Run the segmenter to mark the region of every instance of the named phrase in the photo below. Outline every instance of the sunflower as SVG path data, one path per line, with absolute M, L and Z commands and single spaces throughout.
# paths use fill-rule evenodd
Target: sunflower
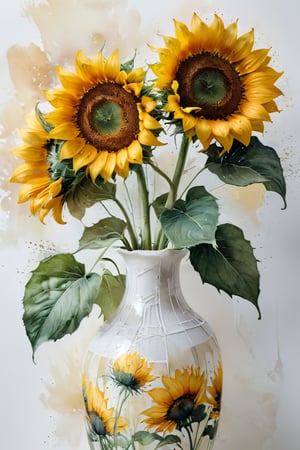
M 75 60 L 75 74 L 61 67 L 57 67 L 57 74 L 63 88 L 45 92 L 47 100 L 55 109 L 47 114 L 47 120 L 55 126 L 50 132 L 50 137 L 65 141 L 60 156 L 61 160 L 71 160 L 75 171 L 84 168 L 93 181 L 100 175 L 106 182 L 114 172 L 123 177 L 127 177 L 129 170 L 129 164 L 142 164 L 142 146 L 154 146 L 161 145 L 152 130 L 157 130 L 161 128 L 159 122 L 149 114 L 156 107 L 156 103 L 150 96 L 142 95 L 145 73 L 143 69 L 124 70 L 120 63 L 119 52 L 115 51 L 107 60 L 100 51 L 91 60 L 82 51 L 78 51 Z
M 237 31 L 237 22 L 231 23 L 226 29 L 221 18 L 217 14 L 209 26 L 194 12 L 190 29 L 184 24 L 175 20 L 175 37 L 164 36 L 165 48 L 152 48 L 159 53 L 160 62 L 150 65 L 157 78 L 155 83 L 157 87 L 170 91 L 165 107 L 166 111 L 170 113 L 174 120 L 181 123 L 186 136 L 191 138 L 197 136 L 205 151 L 213 139 L 217 140 L 223 147 L 225 153 L 230 150 L 234 139 L 247 146 L 253 131 L 264 132 L 264 121 L 271 121 L 270 113 L 279 111 L 274 99 L 283 93 L 273 84 L 282 74 L 268 66 L 271 59 L 268 53 L 270 49 L 259 49 L 253 50 L 254 40 L 254 33 L 253 29 L 238 38 Z
M 214 419 L 218 419 L 220 414 L 221 400 L 222 389 L 223 373 L 222 368 L 223 367 L 219 366 L 215 374 L 212 386 L 209 386 L 207 390 L 208 390 L 208 396 L 207 401 L 212 407 L 212 409 L 210 413 L 210 418 Z
M 42 223 L 46 215 L 52 210 L 55 220 L 59 223 L 64 223 L 62 216 L 63 199 L 64 199 L 62 183 L 64 178 L 57 176 L 51 177 L 50 163 L 48 159 L 51 145 L 51 141 L 48 133 L 40 120 L 40 116 L 36 110 L 34 114 L 25 117 L 29 128 L 20 129 L 19 133 L 24 142 L 21 146 L 19 146 L 12 150 L 13 154 L 26 161 L 17 168 L 10 179 L 11 182 L 20 183 L 22 184 L 19 194 L 18 202 L 21 203 L 28 201 L 30 202 L 30 210 L 32 214 L 39 213 L 39 217 Z
M 157 378 L 151 374 L 153 366 L 152 364 L 147 364 L 146 358 L 141 358 L 136 351 L 133 353 L 126 353 L 117 358 L 114 363 L 112 371 L 113 375 L 112 376 L 115 383 L 119 386 L 123 387 L 131 393 L 135 392 L 139 392 L 144 385 L 152 381 Z
M 175 429 L 180 429 L 187 426 L 194 421 L 197 414 L 197 408 L 205 402 L 206 381 L 204 373 L 201 373 L 199 368 L 187 367 L 182 370 L 176 369 L 174 377 L 162 376 L 162 382 L 165 388 L 155 388 L 147 391 L 150 396 L 157 404 L 142 412 L 149 418 L 142 420 L 148 424 L 148 428 L 154 428 L 159 432 L 171 432 Z
M 125 430 L 127 426 L 127 422 L 125 418 L 121 417 L 117 418 L 113 416 L 114 412 L 114 407 L 108 408 L 107 406 L 108 400 L 104 397 L 104 393 L 95 386 L 93 385 L 91 381 L 87 381 L 85 377 L 83 377 L 83 392 L 87 413 L 89 423 L 95 433 L 99 436 L 104 438 L 117 432 L 120 432 Z

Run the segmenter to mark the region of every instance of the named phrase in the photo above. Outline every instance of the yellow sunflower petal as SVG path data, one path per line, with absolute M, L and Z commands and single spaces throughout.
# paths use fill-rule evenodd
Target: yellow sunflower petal
M 100 175 L 101 175 L 104 180 L 104 181 L 108 181 L 110 178 L 115 168 L 116 164 L 116 154 L 114 153 L 108 153 L 107 159 L 105 164 L 101 171 Z
M 80 132 L 80 131 L 77 127 L 73 122 L 65 122 L 58 125 L 50 131 L 49 136 L 54 139 L 69 140 L 77 138 Z
M 76 173 L 80 168 L 87 166 L 91 163 L 96 159 L 98 153 L 95 147 L 91 145 L 87 144 L 86 144 L 80 152 L 76 154 L 73 158 L 73 168 Z
M 72 159 L 75 156 L 82 150 L 85 145 L 85 140 L 82 138 L 77 138 L 69 141 L 65 141 L 61 148 L 60 160 L 68 159 Z
M 242 114 L 248 118 L 249 119 L 261 120 L 266 121 L 270 121 L 271 119 L 269 114 L 264 106 L 258 103 L 254 102 L 243 102 L 240 106 L 239 108 Z
M 254 44 L 254 29 L 252 29 L 252 30 L 244 34 L 237 39 L 235 44 L 233 48 L 228 57 L 231 62 L 236 62 L 241 60 L 247 56 L 252 49 L 252 48 Z
M 228 121 L 230 126 L 230 132 L 232 136 L 241 142 L 246 146 L 249 144 L 251 136 L 252 130 L 252 128 L 250 120 L 246 117 L 241 115 L 236 114 L 232 114 L 234 115 L 231 115 Z
M 54 125 L 59 124 L 62 122 L 71 122 L 72 124 L 74 117 L 74 106 L 72 105 L 64 105 L 58 108 L 57 108 L 49 113 L 45 117 L 47 121 Z
M 23 128 L 18 130 L 18 133 L 24 142 L 31 146 L 39 147 L 43 147 L 47 138 L 47 133 L 43 130 L 41 131 L 37 131 L 33 129 L 23 129 Z
M 45 148 L 41 147 L 30 146 L 26 144 L 25 144 L 12 149 L 11 151 L 15 156 L 28 162 L 36 162 L 41 161 L 41 162 L 45 161 L 45 160 L 47 156 L 47 151 Z
M 249 74 L 250 73 L 258 69 L 260 66 L 264 61 L 269 51 L 269 49 L 259 49 L 252 51 L 249 55 L 245 56 L 242 61 L 237 64 L 236 69 L 240 74 L 241 75 Z
M 212 132 L 209 120 L 201 119 L 199 120 L 198 120 L 195 126 L 195 130 L 198 137 L 198 138 L 202 144 L 202 145 L 206 147 L 208 140 L 210 141 L 211 134 Z
M 100 175 L 106 163 L 108 156 L 108 152 L 106 151 L 100 151 L 94 161 L 88 165 L 87 171 L 90 175 L 93 182 L 95 182 L 96 178 Z
M 33 182 L 28 183 L 24 184 L 20 187 L 18 198 L 18 203 L 23 203 L 27 201 L 31 198 L 36 196 L 42 191 L 49 185 L 49 177 L 45 177 L 43 178 L 37 179 Z
M 20 183 L 24 183 L 29 182 L 33 179 L 37 178 L 44 177 L 47 172 L 48 167 L 46 163 L 34 162 L 28 163 L 26 162 L 22 164 L 15 170 L 10 179 L 11 182 Z
M 150 131 L 146 129 L 142 129 L 139 133 L 138 138 L 139 142 L 144 145 L 149 146 L 161 146 L 165 144 L 163 143 L 161 143 Z
M 112 80 L 113 82 L 119 73 L 120 69 L 120 59 L 118 50 L 115 50 L 110 56 L 107 61 L 106 66 L 106 75 L 107 79 L 111 81 Z
M 128 147 L 128 159 L 129 163 L 133 163 L 142 164 L 142 148 L 140 143 L 136 140 L 135 139 Z
M 119 150 L 117 153 L 117 164 L 120 169 L 123 169 L 128 161 L 128 153 L 127 148 L 126 148 Z

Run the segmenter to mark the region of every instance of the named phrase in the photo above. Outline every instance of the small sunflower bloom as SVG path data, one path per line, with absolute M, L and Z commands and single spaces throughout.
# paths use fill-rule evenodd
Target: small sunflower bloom
M 100 51 L 90 59 L 82 51 L 78 51 L 75 60 L 75 74 L 61 67 L 56 70 L 62 87 L 45 93 L 47 100 L 55 109 L 47 114 L 47 120 L 54 126 L 50 133 L 50 137 L 64 141 L 60 157 L 61 160 L 71 160 L 75 171 L 84 168 L 94 182 L 99 175 L 105 182 L 115 173 L 124 178 L 128 176 L 130 164 L 141 164 L 143 160 L 143 146 L 154 146 L 161 145 L 155 134 L 162 127 L 150 114 L 157 104 L 152 99 L 142 94 L 144 84 L 145 70 L 138 68 L 128 71 L 123 70 L 121 65 L 118 51 L 113 52 L 107 60 Z
M 124 431 L 127 427 L 127 422 L 125 418 L 121 417 L 114 417 L 114 408 L 112 407 L 108 408 L 107 404 L 109 400 L 104 397 L 104 393 L 100 390 L 84 377 L 83 380 L 83 393 L 87 414 L 88 421 L 94 432 L 101 438 L 105 438 L 116 433 Z
M 136 393 L 140 392 L 143 387 L 147 384 L 156 379 L 157 377 L 152 375 L 153 365 L 147 363 L 147 359 L 139 356 L 137 352 L 132 353 L 126 353 L 117 358 L 114 363 L 112 370 L 112 377 L 117 386 L 119 386 L 131 393 Z
M 51 169 L 51 165 L 48 159 L 49 155 L 50 137 L 48 133 L 39 119 L 39 114 L 35 111 L 34 115 L 27 115 L 26 120 L 29 128 L 20 129 L 19 134 L 24 143 L 12 150 L 13 155 L 25 161 L 14 172 L 9 181 L 22 184 L 19 194 L 18 203 L 30 202 L 30 210 L 32 214 L 38 213 L 42 224 L 47 214 L 52 210 L 54 219 L 61 224 L 65 223 L 62 217 L 62 212 L 64 200 L 64 196 L 62 184 L 63 180 L 60 176 L 53 176 Z
M 182 370 L 176 369 L 174 377 L 162 376 L 162 382 L 165 388 L 154 388 L 148 391 L 149 395 L 156 404 L 143 412 L 143 414 L 149 417 L 143 420 L 147 425 L 147 428 L 153 428 L 158 432 L 168 433 L 186 426 L 193 421 L 193 417 L 198 407 L 205 403 L 206 381 L 205 374 L 200 372 L 200 368 L 187 367 Z
M 188 138 L 197 137 L 206 151 L 212 140 L 216 140 L 223 146 L 224 152 L 230 151 L 234 139 L 248 146 L 253 131 L 264 132 L 264 122 L 271 121 L 270 113 L 277 112 L 278 109 L 274 99 L 283 94 L 274 84 L 282 74 L 269 67 L 270 58 L 268 49 L 253 49 L 254 41 L 254 29 L 238 37 L 237 22 L 225 27 L 221 18 L 215 14 L 211 24 L 207 25 L 195 12 L 191 22 L 190 30 L 185 24 L 175 20 L 175 37 L 164 36 L 165 48 L 155 48 L 161 61 L 150 66 L 157 77 L 155 86 L 170 92 L 164 109 L 171 114 L 174 121 L 180 121 L 184 132 Z
M 223 373 L 222 368 L 220 365 L 215 373 L 215 375 L 213 381 L 212 386 L 208 386 L 207 392 L 208 391 L 207 401 L 212 407 L 212 409 L 210 413 L 210 418 L 213 419 L 218 419 L 220 414 L 221 404 L 222 385 L 223 379 Z

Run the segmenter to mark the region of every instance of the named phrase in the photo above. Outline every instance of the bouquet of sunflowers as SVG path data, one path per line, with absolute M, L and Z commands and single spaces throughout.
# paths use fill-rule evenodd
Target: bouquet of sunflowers
M 189 27 L 175 19 L 175 36 L 163 36 L 164 47 L 152 48 L 159 60 L 145 68 L 135 66 L 135 58 L 123 63 L 117 50 L 107 57 L 102 50 L 90 58 L 79 50 L 75 58 L 75 71 L 58 66 L 57 75 L 61 86 L 44 92 L 48 107 L 43 109 L 39 104 L 28 120 L 28 128 L 18 130 L 23 143 L 13 150 L 14 155 L 24 160 L 11 176 L 11 182 L 20 183 L 19 203 L 29 201 L 31 214 L 38 214 L 42 223 L 50 212 L 58 223 L 65 224 L 65 209 L 78 220 L 82 220 L 87 210 L 97 204 L 101 205 L 101 216 L 90 226 L 84 227 L 76 252 L 56 254 L 42 260 L 27 282 L 24 297 L 24 324 L 34 352 L 40 344 L 48 340 L 55 340 L 75 331 L 83 318 L 89 315 L 94 304 L 98 304 L 105 319 L 111 315 L 121 299 L 124 287 L 124 275 L 108 269 L 115 262 L 108 250 L 119 247 L 129 250 L 158 250 L 166 248 L 188 248 L 192 267 L 200 274 L 202 280 L 231 295 L 242 297 L 255 305 L 259 312 L 259 272 L 252 246 L 238 226 L 230 223 L 220 223 L 220 210 L 218 199 L 199 181 L 204 170 L 228 185 L 245 186 L 258 183 L 281 196 L 285 205 L 286 186 L 280 159 L 275 150 L 259 141 L 257 134 L 264 132 L 264 122 L 271 122 L 271 114 L 279 111 L 275 99 L 283 93 L 275 84 L 281 74 L 270 66 L 269 49 L 254 49 L 254 30 L 239 36 L 236 21 L 226 27 L 217 14 L 209 25 L 194 13 Z M 97 253 L 92 270 L 76 259 L 76 253 L 87 249 L 94 249 Z M 198 165 L 191 176 L 186 173 L 187 162 L 194 153 Z M 168 170 L 159 162 L 159 157 L 169 161 Z M 159 180 L 159 193 L 154 189 L 152 179 Z

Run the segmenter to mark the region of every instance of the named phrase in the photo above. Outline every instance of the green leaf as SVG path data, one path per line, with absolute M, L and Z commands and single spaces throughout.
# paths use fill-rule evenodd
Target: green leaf
M 72 180 L 72 187 L 66 196 L 66 200 L 68 208 L 71 214 L 76 218 L 80 220 L 83 218 L 86 209 L 92 206 L 96 203 L 101 201 L 114 199 L 116 192 L 116 184 L 108 182 L 104 183 L 104 181 L 100 178 L 96 180 L 96 183 L 94 183 L 88 178 L 85 176 L 79 178 L 78 181 Z
M 92 308 L 94 301 L 98 294 L 101 278 L 98 274 L 93 273 L 86 275 L 84 264 L 78 263 L 72 254 L 60 254 L 44 259 L 32 273 L 31 277 L 26 285 L 23 301 L 24 309 L 23 319 L 27 335 L 31 343 L 34 354 L 39 345 L 48 340 L 56 340 L 63 337 L 64 335 L 73 333 L 78 327 L 82 319 L 88 315 Z
M 176 248 L 191 247 L 203 243 L 211 243 L 215 242 L 215 234 L 218 217 L 218 206 L 215 197 L 208 193 L 203 186 L 198 186 L 190 189 L 187 194 L 185 201 L 181 199 L 177 201 L 172 209 L 164 209 L 160 217 L 161 224 L 164 232 L 167 237 L 173 244 Z
M 127 225 L 124 221 L 116 217 L 110 217 L 101 220 L 95 224 L 90 227 L 86 227 L 79 241 L 79 249 L 81 250 L 87 248 L 91 249 L 95 249 L 106 248 L 112 245 L 115 241 L 122 240 L 124 231 Z
M 138 431 L 132 437 L 134 442 L 137 442 L 144 446 L 149 445 L 155 441 L 156 440 L 160 440 L 162 439 L 161 436 L 155 433 L 151 433 L 147 431 Z
M 154 209 L 155 215 L 156 213 L 157 218 L 159 218 L 162 212 L 165 208 L 166 200 L 167 202 L 168 193 L 164 193 L 155 199 L 151 205 Z
M 162 447 L 166 445 L 178 443 L 182 442 L 181 441 L 180 437 L 175 435 L 168 435 L 162 439 L 161 440 L 155 448 L 155 450 Z
M 126 276 L 122 274 L 118 275 L 114 275 L 107 269 L 103 271 L 100 288 L 98 295 L 94 303 L 99 305 L 105 320 L 109 319 L 113 315 L 120 303 L 122 299 L 125 290 L 125 286 Z
M 156 433 L 151 433 L 147 431 L 137 431 L 133 436 L 133 441 L 145 446 L 152 444 L 155 440 L 160 442 L 156 445 L 155 450 L 164 446 L 167 445 L 181 442 L 181 440 L 179 436 L 174 435 L 170 434 L 164 437 Z
M 219 290 L 223 290 L 231 296 L 236 295 L 248 300 L 255 305 L 259 313 L 260 319 L 260 311 L 258 306 L 259 286 L 259 274 L 256 259 L 249 241 L 245 240 L 242 230 L 231 224 L 224 224 L 217 227 L 216 236 L 217 249 L 208 244 L 201 244 L 190 249 L 190 259 L 194 268 L 200 275 L 204 284 L 206 282 L 214 286 Z
M 286 185 L 280 160 L 276 152 L 273 148 L 263 145 L 257 137 L 252 137 L 250 143 L 247 147 L 240 143 L 235 141 L 230 152 L 220 156 L 220 152 L 222 149 L 215 144 L 211 145 L 208 150 L 208 159 L 205 166 L 213 173 L 217 175 L 222 181 L 228 184 L 240 186 L 245 186 L 255 183 L 263 183 L 265 187 L 268 191 L 273 191 L 279 194 L 283 199 L 285 208 L 286 206 Z

